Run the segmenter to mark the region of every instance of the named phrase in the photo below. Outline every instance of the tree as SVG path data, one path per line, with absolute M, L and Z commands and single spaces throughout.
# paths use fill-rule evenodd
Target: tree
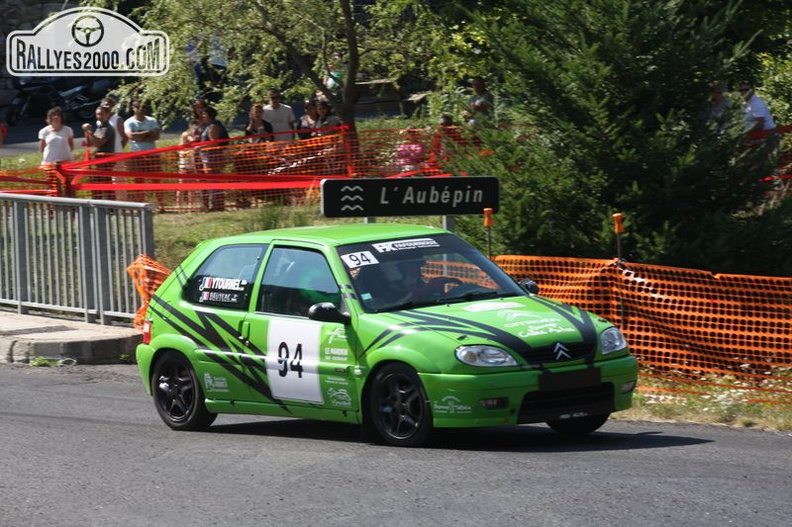
M 521 158 L 519 164 L 501 168 L 503 154 L 475 160 L 476 168 L 501 175 L 510 226 L 520 231 L 501 237 L 510 252 L 591 256 L 613 256 L 613 241 L 604 227 L 612 212 L 622 211 L 629 220 L 628 258 L 638 261 L 738 272 L 769 268 L 773 255 L 748 253 L 737 237 L 753 229 L 773 232 L 759 206 L 768 187 L 762 180 L 771 159 L 763 147 L 748 144 L 736 111 L 718 120 L 708 119 L 710 81 L 744 73 L 750 49 L 747 42 L 735 45 L 730 35 L 737 23 L 739 3 L 731 3 L 713 13 L 709 1 L 558 0 L 553 6 L 529 0 L 500 1 L 505 7 L 495 24 L 485 17 L 480 18 L 508 92 L 521 95 L 517 117 L 532 124 L 530 142 L 499 131 L 485 132 L 497 151 Z M 578 216 L 565 210 L 564 189 L 580 189 L 569 198 Z M 553 234 L 543 232 L 549 228 L 533 218 L 566 218 L 552 224 Z M 534 247 L 537 233 L 556 242 Z M 788 232 L 767 238 L 768 249 Z M 560 247 L 566 239 L 571 242 L 567 251 Z
M 172 48 L 171 70 L 166 76 L 141 79 L 127 88 L 159 105 L 157 111 L 162 119 L 187 109 L 189 100 L 199 92 L 190 58 L 184 51 L 189 44 L 195 45 L 198 56 L 206 57 L 212 39 L 222 43 L 228 55 L 228 66 L 224 78 L 207 86 L 210 97 L 214 94 L 221 116 L 228 118 L 237 115 L 239 104 L 246 99 L 263 100 L 271 87 L 280 88 L 291 98 L 310 97 L 317 93 L 328 99 L 346 124 L 354 125 L 354 106 L 360 95 L 359 79 L 386 76 L 401 77 L 407 74 L 421 76 L 430 57 L 437 47 L 430 34 L 434 18 L 421 2 L 414 0 L 359 2 L 347 0 L 194 0 L 188 3 L 177 0 L 163 0 L 143 4 L 130 15 L 146 28 L 162 30 L 169 35 Z M 342 72 L 339 90 L 327 88 L 326 77 Z

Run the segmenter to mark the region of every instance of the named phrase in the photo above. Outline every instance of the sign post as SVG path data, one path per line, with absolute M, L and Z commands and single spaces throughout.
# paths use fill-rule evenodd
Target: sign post
M 497 213 L 499 205 L 499 187 L 497 178 L 488 176 L 459 177 L 416 178 L 324 179 L 321 183 L 321 198 L 322 214 L 327 217 L 423 216 L 432 215 L 482 214 L 486 207 Z

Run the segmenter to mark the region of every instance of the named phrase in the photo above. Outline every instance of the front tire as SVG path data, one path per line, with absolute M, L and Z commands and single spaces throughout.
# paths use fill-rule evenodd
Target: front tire
M 156 410 L 166 425 L 175 430 L 194 431 L 207 429 L 214 421 L 217 415 L 208 411 L 205 405 L 203 392 L 193 368 L 188 359 L 180 353 L 173 351 L 168 351 L 156 363 L 151 378 L 151 388 Z
M 386 442 L 395 446 L 413 447 L 422 445 L 428 441 L 433 429 L 431 409 L 423 386 L 415 370 L 403 363 L 392 363 L 383 367 L 374 377 L 367 403 L 369 407 L 368 415 L 377 434 Z
M 586 435 L 595 431 L 605 424 L 611 414 L 607 413 L 606 414 L 585 416 L 561 420 L 548 421 L 547 425 L 560 434 L 568 436 L 581 436 Z

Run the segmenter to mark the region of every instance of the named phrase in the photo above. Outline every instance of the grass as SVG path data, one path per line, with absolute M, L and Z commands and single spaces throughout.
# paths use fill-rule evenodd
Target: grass
M 792 431 L 792 405 L 784 404 L 762 403 L 736 400 L 723 393 L 719 395 L 685 396 L 659 395 L 639 391 L 635 394 L 632 408 L 613 415 L 617 419 L 647 421 L 668 421 L 726 425 L 744 428 L 755 428 L 780 431 Z
M 154 234 L 156 251 L 155 260 L 170 269 L 174 268 L 201 242 L 208 239 L 264 230 L 287 227 L 347 223 L 361 223 L 362 219 L 334 219 L 326 218 L 321 215 L 318 202 L 304 205 L 274 205 L 257 208 L 217 212 L 169 214 L 157 213 L 154 219 Z M 392 218 L 377 218 L 378 222 L 413 223 L 417 224 L 439 226 L 441 221 L 439 217 L 396 217 Z
M 616 414 L 617 419 L 675 421 L 715 424 L 782 431 L 792 431 L 792 401 L 789 395 L 792 384 L 792 371 L 788 368 L 779 368 L 758 383 L 742 381 L 735 377 L 711 374 L 699 379 L 703 382 L 696 382 L 692 379 L 661 378 L 639 374 L 639 389 L 634 396 L 632 409 Z

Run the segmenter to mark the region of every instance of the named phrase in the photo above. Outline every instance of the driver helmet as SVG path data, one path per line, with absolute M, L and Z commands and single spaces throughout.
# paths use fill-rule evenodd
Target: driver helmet
M 418 285 L 422 277 L 422 269 L 426 262 L 421 259 L 407 259 L 409 260 L 391 261 L 382 263 L 382 274 L 386 282 L 393 288 L 403 290 L 408 290 Z

